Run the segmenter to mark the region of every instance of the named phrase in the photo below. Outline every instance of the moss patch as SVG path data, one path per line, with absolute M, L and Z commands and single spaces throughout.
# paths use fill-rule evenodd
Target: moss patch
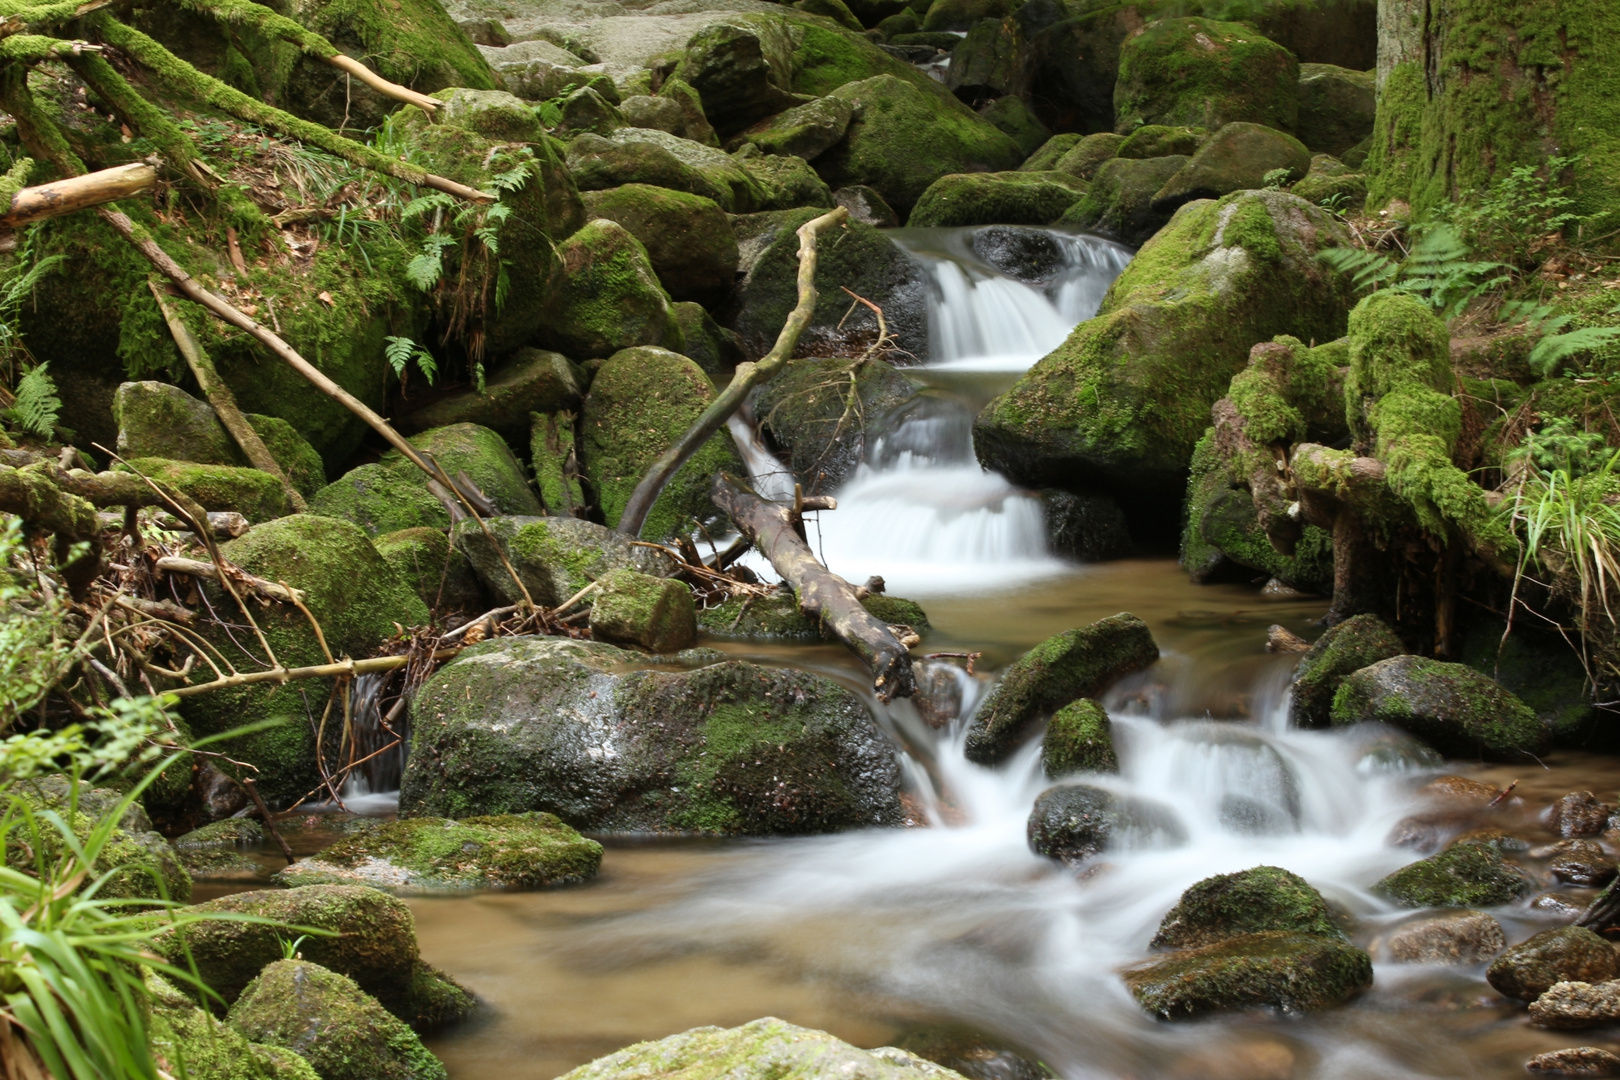
M 1118 772 L 1118 760 L 1114 749 L 1109 718 L 1100 703 L 1088 698 L 1083 698 L 1064 706 L 1053 715 L 1042 741 L 1041 756 L 1045 775 L 1055 778 L 1079 771 L 1101 772 Z
M 1268 1006 L 1289 1013 L 1318 1011 L 1339 1005 L 1372 985 L 1372 962 L 1367 953 L 1348 944 L 1315 935 L 1274 931 L 1237 937 L 1208 946 L 1178 952 L 1165 959 L 1125 972 L 1125 983 L 1145 1010 L 1164 1020 L 1194 1019 L 1205 1014 Z
M 207 511 L 233 511 L 243 514 L 250 522 L 261 523 L 285 516 L 290 510 L 285 492 L 279 480 L 269 474 L 252 468 L 223 465 L 209 465 L 155 458 L 136 458 L 117 468 L 131 470 L 173 487 L 194 500 Z
M 1449 907 L 1465 908 L 1494 906 L 1509 903 L 1528 895 L 1534 886 L 1530 878 L 1489 844 L 1464 840 L 1434 856 L 1411 864 L 1383 878 L 1372 888 L 1404 908 Z
M 1301 659 L 1294 676 L 1290 709 L 1290 720 L 1299 727 L 1326 727 L 1329 723 L 1333 698 L 1343 680 L 1360 669 L 1405 652 L 1405 647 L 1397 635 L 1373 614 L 1361 614 L 1331 627 L 1316 640 Z
M 1246 25 L 1201 18 L 1171 18 L 1152 23 L 1140 33 L 1127 39 L 1120 50 L 1118 79 L 1114 91 L 1117 131 L 1128 135 L 1145 124 L 1197 126 L 1212 130 L 1235 121 L 1253 122 L 1290 132 L 1297 123 L 1299 64 L 1292 54 Z
M 955 174 L 939 178 L 924 191 L 911 211 L 907 224 L 911 226 L 967 226 L 989 224 L 1047 225 L 1056 220 L 1085 193 L 1086 184 L 1063 172 L 1018 172 Z
M 1151 944 L 1155 948 L 1182 948 L 1206 946 L 1246 934 L 1274 931 L 1314 935 L 1345 942 L 1344 932 L 1334 924 L 1323 897 L 1301 877 L 1279 867 L 1261 866 L 1244 871 L 1207 878 L 1190 887 L 1163 920 Z

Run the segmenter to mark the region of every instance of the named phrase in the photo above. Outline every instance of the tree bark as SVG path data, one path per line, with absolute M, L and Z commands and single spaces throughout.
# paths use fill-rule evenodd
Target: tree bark
M 915 689 L 910 653 L 886 624 L 864 609 L 852 585 L 820 564 L 798 531 L 792 507 L 767 501 L 724 473 L 716 475 L 710 496 L 794 590 L 804 613 L 816 618 L 855 653 L 874 676 L 874 689 L 881 702 L 912 695 Z
M 135 195 L 154 187 L 157 169 L 148 164 L 138 162 L 21 189 L 12 199 L 8 209 L 0 217 L 0 230 L 12 230 L 31 223 Z

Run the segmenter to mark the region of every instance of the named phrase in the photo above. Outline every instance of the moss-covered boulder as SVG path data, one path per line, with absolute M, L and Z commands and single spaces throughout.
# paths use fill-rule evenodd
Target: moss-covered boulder
M 1184 842 L 1187 832 L 1170 810 L 1162 805 L 1138 798 L 1118 795 L 1101 788 L 1087 785 L 1064 785 L 1048 789 L 1037 798 L 1025 827 L 1029 846 L 1035 853 L 1074 866 L 1112 847 L 1142 846 L 1162 842 Z
M 458 1019 L 470 1011 L 474 1002 L 466 992 L 420 959 L 412 913 L 402 901 L 370 887 L 345 884 L 320 885 L 239 893 L 198 904 L 191 910 L 198 915 L 229 915 L 233 918 L 208 919 L 162 932 L 154 942 L 154 950 L 174 962 L 185 964 L 188 949 L 204 982 L 228 1004 L 234 1001 L 267 964 L 282 958 L 288 926 L 314 927 L 329 933 L 307 936 L 298 948 L 305 957 L 354 980 L 366 992 L 374 995 L 394 1014 L 422 1031 Z M 245 921 L 233 916 L 247 916 L 264 921 Z
M 1164 212 L 1194 199 L 1217 198 L 1235 191 L 1262 188 L 1279 177 L 1286 183 L 1305 178 L 1311 166 L 1311 153 L 1299 140 L 1281 131 L 1260 124 L 1237 122 L 1222 126 L 1154 196 L 1154 206 Z
M 470 131 L 485 138 L 506 142 L 538 143 L 544 139 L 545 128 L 533 109 L 523 99 L 504 91 L 454 87 L 437 92 L 434 96 L 444 104 L 435 110 L 433 121 Z M 419 119 L 413 114 L 404 114 L 413 120 Z
M 927 188 L 914 205 L 907 222 L 911 226 L 964 226 L 998 224 L 1046 225 L 1056 220 L 1085 193 L 1088 185 L 1064 172 L 1053 172 L 1018 172 L 954 174 L 942 177 Z
M 48 863 L 67 855 L 67 845 L 59 829 L 37 815 L 48 812 L 58 815 L 81 846 L 118 806 L 122 794 L 113 790 L 72 784 L 64 775 L 48 775 L 14 783 L 7 794 L 25 803 L 33 818 L 17 821 L 7 839 L 4 853 L 5 865 L 29 874 L 38 873 L 37 859 Z M 150 819 L 137 801 L 125 809 L 91 869 L 92 877 L 107 875 L 96 891 L 98 897 L 114 900 L 170 900 L 183 903 L 190 899 L 193 882 L 182 860 L 170 842 L 153 829 Z
M 1495 906 L 1512 902 L 1529 894 L 1534 885 L 1528 875 L 1487 842 L 1463 840 L 1433 856 L 1408 865 L 1388 875 L 1373 886 L 1373 890 L 1403 907 L 1451 907 L 1466 908 Z
M 1263 1007 L 1291 1014 L 1318 1011 L 1338 1006 L 1370 987 L 1374 978 L 1369 954 L 1343 941 L 1313 934 L 1270 931 L 1230 938 L 1211 945 L 1179 951 L 1124 972 L 1127 987 L 1146 1011 L 1163 1020 L 1194 1019 L 1208 1014 Z
M 864 185 L 849 185 L 833 193 L 835 204 L 846 208 L 849 212 L 851 222 L 868 225 L 877 228 L 897 227 L 900 223 L 899 217 L 875 190 Z
M 805 158 L 789 155 L 765 154 L 746 144 L 736 152 L 735 158 L 758 184 L 761 193 L 755 198 L 757 211 L 788 210 L 804 207 L 832 208 L 836 203 L 828 186 Z
M 1620 748 L 1620 736 L 1593 706 L 1580 658 L 1556 630 L 1525 626 L 1516 622 L 1509 635 L 1502 619 L 1483 618 L 1469 621 L 1455 658 L 1496 679 L 1502 686 L 1517 695 L 1549 727 L 1553 744 L 1605 752 Z
M 876 319 L 863 307 L 845 321 L 850 302 L 839 286 L 845 286 L 879 305 L 898 345 L 922 359 L 928 355 L 927 278 L 908 253 L 875 228 L 851 220 L 840 232 L 824 235 L 819 241 L 816 273 L 817 303 L 801 339 L 801 347 L 816 345 L 832 355 L 856 355 L 876 336 Z M 773 345 L 787 317 L 797 303 L 798 229 L 822 213 L 817 208 L 756 214 L 734 219 L 742 253 L 737 291 L 737 313 L 732 325 L 752 355 L 763 355 Z
M 264 829 L 256 820 L 249 818 L 229 818 L 207 824 L 177 837 L 173 842 L 176 849 L 181 851 L 219 849 L 253 846 L 261 842 L 264 836 Z
M 1139 127 L 1119 144 L 1115 156 L 1126 159 L 1148 159 L 1172 156 L 1193 156 L 1208 137 L 1208 132 L 1202 128 L 1156 124 Z
M 353 522 L 373 536 L 416 527 L 450 528 L 450 513 L 428 487 L 428 475 L 396 450 L 390 450 L 376 463 L 360 466 L 320 491 L 310 503 L 312 512 Z M 541 507 L 526 479 L 522 468 L 503 438 L 491 429 L 470 423 L 460 423 L 422 432 L 410 438 L 412 446 L 431 457 L 453 481 L 464 475 L 503 514 L 536 514 Z
M 1013 139 L 1023 153 L 1032 154 L 1043 146 L 1051 136 L 1050 131 L 1018 96 L 1009 95 L 999 98 L 978 110 L 979 116 Z
M 695 363 L 683 356 L 659 348 L 633 348 L 614 353 L 596 373 L 582 416 L 581 464 L 608 526 L 616 526 L 629 498 L 649 467 L 680 438 L 714 397 L 712 385 Z M 709 488 L 716 471 L 741 469 L 741 463 L 726 431 L 715 434 L 671 479 L 647 515 L 640 536 L 656 542 L 689 530 L 693 519 L 710 520 L 717 514 L 709 500 Z
M 682 343 L 680 331 L 670 310 L 670 299 L 651 264 L 646 247 L 628 230 L 610 220 L 593 220 L 559 247 L 564 272 L 562 281 L 548 300 L 549 313 L 541 333 L 545 340 L 563 353 L 583 358 L 605 357 L 625 348 L 646 345 L 680 349 Z
M 528 433 L 530 414 L 577 410 L 582 399 L 585 377 L 578 367 L 560 353 L 525 346 L 498 362 L 489 365 L 483 388 L 471 386 L 452 392 L 400 418 L 395 425 L 408 433 L 469 423 L 487 428 L 509 440 L 521 440 Z
M 1291 53 L 1246 25 L 1201 18 L 1174 18 L 1157 21 L 1126 41 L 1120 49 L 1118 77 L 1114 90 L 1116 130 L 1125 135 L 1146 124 L 1199 126 L 1212 130 L 1236 121 L 1253 122 L 1288 131 L 1297 123 L 1299 64 Z
M 290 886 L 343 883 L 386 889 L 449 890 L 486 887 L 516 889 L 534 889 L 579 883 L 595 876 L 601 862 L 602 846 L 585 838 L 550 814 L 526 813 L 454 820 L 419 816 L 381 823 L 348 836 L 277 873 L 277 883 Z
M 1048 490 L 1040 493 L 1049 546 L 1053 554 L 1082 562 L 1095 562 L 1124 557 L 1135 549 L 1127 520 L 1117 501 L 1108 495 L 1096 493 L 1079 494 L 1060 490 Z
M 792 155 L 810 161 L 842 140 L 854 115 L 855 107 L 848 99 L 828 96 L 789 109 L 763 120 L 744 131 L 734 142 L 752 144 L 767 154 Z
M 1085 137 L 1077 133 L 1069 132 L 1051 136 L 1028 156 L 1019 167 L 1019 171 L 1031 171 L 1038 172 L 1051 170 L 1057 168 L 1058 163 Z
M 859 1076 L 868 1080 L 965 1080 L 959 1074 L 909 1052 L 891 1047 L 862 1050 L 825 1032 L 807 1029 L 768 1016 L 736 1028 L 700 1027 L 656 1041 L 639 1043 L 565 1073 L 561 1080 L 625 1080 L 629 1077 L 677 1074 L 690 1080 L 828 1080 L 835 1077 Z
M 1279 867 L 1259 866 L 1248 870 L 1206 878 L 1187 889 L 1178 902 L 1165 917 L 1150 945 L 1155 948 L 1188 948 L 1205 946 L 1244 935 L 1272 931 L 1312 935 L 1344 942 L 1345 934 L 1334 922 L 1320 893 L 1297 875 Z
M 726 137 L 761 119 L 797 104 L 791 92 L 794 44 L 786 21 L 770 19 L 735 19 L 701 29 L 686 42 L 684 53 L 674 75 L 692 86 L 702 98 L 705 113 L 717 132 Z
M 1304 63 L 1300 66 L 1298 119 L 1295 133 L 1312 152 L 1342 155 L 1372 135 L 1376 114 L 1375 71 L 1354 71 L 1333 65 Z
M 401 806 L 406 813 L 469 814 L 548 810 L 579 829 L 758 834 L 826 832 L 900 822 L 899 770 L 895 752 L 856 696 L 822 676 L 731 661 L 684 671 L 631 670 L 641 656 L 600 643 L 529 637 L 480 643 L 440 670 L 419 693 L 412 706 L 413 752 L 402 783 Z
M 454 546 L 444 530 L 428 527 L 413 527 L 377 537 L 373 545 L 400 580 L 415 592 L 431 612 L 465 611 L 484 611 L 486 596 L 478 578 L 465 554 Z
M 896 76 L 884 75 L 839 87 L 831 96 L 849 103 L 856 110 L 842 141 L 815 160 L 817 170 L 832 188 L 858 183 L 872 186 L 896 209 L 906 213 L 933 181 L 944 174 L 1015 169 L 1025 156 L 1011 138 L 951 98 L 934 94 Z
M 1023 42 L 1014 21 L 986 17 L 975 22 L 951 49 L 949 63 L 943 73 L 945 86 L 964 102 L 974 104 L 1007 95 L 1017 77 Z M 1026 147 L 1020 142 L 1020 149 L 1026 154 L 1035 147 Z
M 1098 132 L 1086 136 L 1076 142 L 1052 167 L 1087 180 L 1091 179 L 1103 163 L 1116 157 L 1120 146 L 1124 143 L 1126 137 L 1110 132 Z
M 1290 721 L 1298 727 L 1327 727 L 1330 723 L 1333 698 L 1344 679 L 1363 668 L 1404 653 L 1405 647 L 1397 635 L 1374 614 L 1361 614 L 1332 626 L 1315 641 L 1302 657 L 1294 675 L 1291 691 Z
M 247 818 L 227 818 L 201 827 L 174 839 L 173 844 L 182 864 L 194 880 L 220 880 L 259 881 L 264 873 L 259 863 L 244 853 L 243 849 L 257 844 L 263 840 L 263 830 L 257 821 Z
M 169 1075 L 187 1077 L 191 1080 L 321 1080 L 320 1074 L 300 1055 L 284 1048 L 252 1043 L 240 1032 L 207 1013 L 170 982 L 150 971 L 145 980 L 146 1002 L 150 1010 L 148 1036 L 155 1063 Z
M 1055 778 L 1075 772 L 1118 772 L 1118 760 L 1114 748 L 1109 717 L 1101 705 L 1093 699 L 1083 698 L 1062 707 L 1052 717 L 1042 741 L 1041 754 L 1043 769 L 1047 776 Z
M 737 268 L 739 255 L 736 237 L 727 216 L 713 200 L 683 192 L 637 184 L 631 184 L 583 196 L 587 211 L 593 219 L 608 219 L 620 225 L 641 243 L 662 285 L 673 299 L 715 305 L 729 296 Z
M 130 470 L 176 489 L 191 498 L 209 512 L 239 512 L 251 522 L 266 522 L 286 515 L 291 509 L 285 490 L 279 480 L 270 474 L 251 467 L 201 464 L 157 458 L 133 458 L 117 465 L 119 471 Z
M 1440 662 L 1423 657 L 1404 655 L 1377 662 L 1346 677 L 1334 695 L 1330 718 L 1335 725 L 1377 720 L 1404 729 L 1448 756 L 1520 761 L 1545 749 L 1549 737 L 1547 728 L 1525 704 L 1490 677 L 1466 665 Z
M 790 361 L 781 374 L 758 390 L 754 407 L 763 434 L 808 492 L 829 492 L 841 486 L 862 462 L 866 449 L 879 435 L 889 414 L 914 396 L 916 388 L 903 373 L 884 360 L 869 361 L 852 370 L 850 361 L 842 359 L 799 358 Z M 856 409 L 850 409 L 851 382 L 856 397 Z
M 694 644 L 697 636 L 696 610 L 691 590 L 684 582 L 642 574 L 627 568 L 606 573 L 598 582 L 598 590 L 593 597 L 589 623 L 593 639 L 638 647 L 660 654 L 675 653 Z
M 311 962 L 299 960 L 278 960 L 264 968 L 231 1007 L 227 1023 L 252 1041 L 289 1050 L 306 1059 L 323 1080 L 446 1080 L 446 1069 L 422 1044 L 415 1033 L 348 978 Z
M 564 133 L 592 133 L 600 135 L 610 135 L 614 132 L 629 125 L 625 115 L 592 87 L 586 86 L 578 89 L 565 96 L 559 106 L 561 116 L 560 131 Z
M 485 588 L 503 603 L 512 604 L 522 600 L 522 593 L 505 568 L 501 555 L 512 565 L 535 604 L 557 606 L 613 569 L 631 568 L 647 574 L 668 573 L 669 561 L 598 524 L 573 517 L 553 516 L 549 517 L 502 517 L 485 519 L 488 534 L 471 520 L 460 522 L 454 532 L 455 543 L 464 552 Z
M 1057 220 L 1057 224 L 1091 231 L 1131 246 L 1143 245 L 1170 220 L 1171 211 L 1154 207 L 1154 199 L 1167 181 L 1181 170 L 1190 159 L 1184 156 L 1167 156 L 1147 159 L 1108 158 L 1095 166 L 1092 180 L 1086 192 Z
M 706 634 L 721 638 L 773 641 L 801 641 L 834 640 L 832 633 L 814 618 L 802 612 L 792 591 L 784 587 L 766 596 L 734 598 L 702 610 L 698 614 L 698 627 Z M 907 626 L 923 634 L 931 629 L 930 621 L 920 605 L 908 599 L 873 593 L 862 598 L 861 602 L 868 612 L 888 624 Z
M 368 657 L 397 633 L 396 625 L 415 626 L 428 622 L 428 612 L 421 599 L 396 575 L 359 527 L 347 521 L 301 513 L 259 526 L 246 535 L 220 546 L 225 558 L 250 573 L 302 591 L 305 606 L 322 627 L 326 647 L 336 656 Z M 305 708 L 305 698 L 324 701 L 331 688 L 330 680 L 303 680 L 285 685 L 265 684 L 227 688 L 186 699 L 181 711 L 197 736 L 226 732 L 249 719 L 286 718 L 279 726 L 228 741 L 221 747 L 232 757 L 258 766 L 257 785 L 271 802 L 292 801 L 320 783 L 314 760 L 314 737 Z M 328 655 L 304 614 L 290 604 L 257 609 L 254 615 L 280 662 L 288 668 L 326 663 Z M 243 670 L 257 670 L 263 662 L 254 639 L 210 630 L 210 641 Z M 230 598 L 210 584 L 210 604 L 221 613 L 232 611 Z
M 671 308 L 684 339 L 684 354 L 708 375 L 726 377 L 747 358 L 740 337 L 730 328 L 720 326 L 709 312 L 699 304 L 691 302 L 676 302 Z
M 1543 931 L 1501 953 L 1489 966 L 1485 976 L 1491 986 L 1507 997 L 1533 1002 L 1559 981 L 1598 983 L 1614 979 L 1620 972 L 1613 946 L 1592 930 L 1578 926 L 1564 926 Z
M 642 139 L 624 138 L 616 141 L 589 133 L 573 138 L 568 147 L 567 164 L 582 191 L 605 190 L 629 184 L 639 184 L 679 191 L 708 198 L 728 210 L 735 209 L 735 201 L 729 189 L 713 181 L 703 171 L 684 161 L 665 147 Z M 624 129 L 633 133 L 652 129 Z
M 979 708 L 968 731 L 964 750 L 969 760 L 990 765 L 1004 760 L 1034 725 L 1063 706 L 1080 698 L 1097 696 L 1118 678 L 1147 667 L 1158 659 L 1159 650 L 1146 623 L 1133 615 L 1122 613 L 1047 639 L 1013 663 Z
M 1245 365 L 1252 345 L 1286 332 L 1305 340 L 1333 341 L 1344 334 L 1351 294 L 1349 282 L 1317 259 L 1319 250 L 1345 242 L 1343 230 L 1328 213 L 1280 191 L 1252 191 L 1186 205 L 1138 254 L 1111 287 L 1098 316 L 1079 325 L 1066 341 L 984 409 L 975 423 L 975 446 L 981 462 L 1019 483 L 1037 487 L 1073 488 L 1076 476 L 1116 496 L 1128 513 L 1163 521 L 1181 500 L 1193 450 L 1209 423 L 1210 409 Z
M 746 213 L 765 208 L 760 204 L 766 194 L 760 184 L 738 160 L 717 148 L 691 139 L 681 138 L 659 130 L 625 128 L 612 133 L 608 141 L 654 160 L 660 160 L 653 150 L 663 151 L 697 175 L 697 181 L 688 180 L 685 185 L 648 180 L 639 181 L 711 197 L 727 212 Z M 611 186 L 580 179 L 581 189 Z M 582 140 L 576 139 L 569 149 L 570 166 Z M 600 148 L 593 141 L 590 146 Z

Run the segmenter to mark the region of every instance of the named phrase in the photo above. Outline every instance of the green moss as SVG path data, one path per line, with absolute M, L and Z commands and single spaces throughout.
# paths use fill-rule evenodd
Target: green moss
M 146 983 L 150 1012 L 149 1040 L 158 1065 L 171 1075 L 187 1077 L 191 1080 L 319 1080 L 319 1076 L 304 1058 L 284 1049 L 253 1044 L 243 1035 L 200 1009 L 184 993 L 155 973 L 148 973 Z
M 862 599 L 862 605 L 870 613 L 887 624 L 909 626 L 920 633 L 928 631 L 931 627 L 928 617 L 920 605 L 907 599 L 881 594 L 870 594 Z
M 1270 1006 L 1286 1013 L 1318 1011 L 1339 1005 L 1372 985 L 1372 962 L 1367 953 L 1348 944 L 1319 936 L 1276 931 L 1243 936 L 1173 954 L 1169 957 L 1125 972 L 1125 982 L 1143 1009 L 1163 1020 L 1191 1019 L 1211 1013 Z
M 265 835 L 262 826 L 255 820 L 248 818 L 229 818 L 199 827 L 181 836 L 174 841 L 174 846 L 180 851 L 216 848 L 249 847 L 261 843 Z
M 1058 164 L 1084 137 L 1077 133 L 1062 133 L 1050 137 L 1019 166 L 1019 171 L 1043 172 L 1059 168 Z
M 1280 931 L 1318 936 L 1338 941 L 1347 940 L 1342 930 L 1335 924 L 1320 893 L 1297 875 L 1279 867 L 1263 866 L 1204 879 L 1186 890 L 1175 907 L 1166 915 L 1150 945 L 1155 948 L 1182 948 L 1206 946 L 1238 936 L 1268 931 Z
M 727 216 L 713 200 L 700 196 L 642 184 L 628 184 L 604 191 L 589 193 L 583 198 L 590 218 L 606 218 L 620 225 L 641 243 L 664 288 L 677 300 L 715 303 L 729 296 L 739 259 L 737 240 Z
M 575 446 L 574 413 L 531 413 L 530 459 L 543 506 L 553 515 L 572 516 L 575 510 L 588 505 L 580 485 Z
M 1042 742 L 1041 755 L 1046 776 L 1055 778 L 1076 772 L 1118 772 L 1118 763 L 1113 744 L 1109 718 L 1100 704 L 1090 699 L 1080 699 L 1061 708 L 1053 715 Z
M 252 522 L 259 523 L 285 516 L 290 510 L 285 492 L 279 480 L 269 474 L 252 468 L 221 465 L 208 465 L 154 458 L 136 458 L 121 466 L 173 487 L 193 499 L 207 511 L 232 511 L 241 513 Z
M 563 353 L 582 358 L 604 357 L 626 348 L 645 345 L 682 348 L 681 332 L 670 311 L 669 299 L 656 275 L 645 247 L 629 231 L 610 221 L 600 220 L 589 223 L 560 247 L 564 278 L 550 300 L 551 312 L 544 334 Z
M 1334 695 L 1345 678 L 1362 668 L 1405 652 L 1404 645 L 1396 634 L 1374 615 L 1362 613 L 1329 628 L 1302 657 L 1294 676 L 1290 709 L 1290 720 L 1299 727 L 1326 727 L 1330 722 L 1330 712 Z
M 989 224 L 1047 225 L 1056 220 L 1085 193 L 1086 184 L 1062 172 L 1005 172 L 993 173 L 954 174 L 942 177 L 927 188 L 918 199 L 908 219 L 908 226 L 967 226 Z
M 830 189 L 806 159 L 795 155 L 752 154 L 739 150 L 738 159 L 763 191 L 755 203 L 758 211 L 787 210 L 802 207 L 829 209 L 836 205 Z
M 190 899 L 193 881 L 170 844 L 153 829 L 139 803 L 128 809 L 110 835 L 91 869 L 92 879 L 107 875 L 97 888 L 97 897 L 115 900 L 170 900 L 184 903 Z M 65 776 L 49 775 L 15 784 L 8 793 L 24 802 L 35 815 L 33 825 L 25 821 L 13 829 L 5 847 L 5 863 L 11 867 L 33 874 L 37 858 L 52 861 L 66 855 L 66 845 L 58 829 L 36 816 L 48 810 L 59 815 L 81 846 L 119 803 L 120 792 L 71 784 Z
M 483 590 L 465 554 L 451 543 L 446 533 L 434 528 L 416 527 L 379 536 L 374 546 L 400 580 L 419 596 L 430 611 L 485 610 Z
M 1410 908 L 1433 907 L 1473 908 L 1506 904 L 1528 895 L 1535 886 L 1527 875 L 1488 844 L 1464 840 L 1432 857 L 1415 862 L 1387 876 L 1373 886 L 1373 890 L 1401 906 Z
M 1347 676 L 1334 694 L 1330 717 L 1335 725 L 1375 720 L 1403 728 L 1447 755 L 1483 757 L 1494 760 L 1519 761 L 1544 749 L 1548 734 L 1544 725 L 1524 703 L 1489 677 L 1464 664 L 1447 663 L 1417 656 L 1404 655 L 1379 662 Z
M 1195 17 L 1159 20 L 1125 41 L 1120 50 L 1118 81 L 1113 91 L 1118 133 L 1129 134 L 1145 124 L 1197 126 L 1212 130 L 1235 121 L 1252 122 L 1291 132 L 1297 122 L 1299 65 L 1291 53 L 1245 25 Z
M 1117 157 L 1129 159 L 1148 159 L 1167 156 L 1193 156 L 1209 133 L 1202 128 L 1149 124 L 1138 128 L 1117 145 Z
M 661 654 L 674 653 L 695 643 L 697 632 L 695 607 L 690 587 L 679 581 L 647 575 L 626 568 L 612 571 L 597 580 L 598 590 L 592 598 L 590 628 L 594 639 L 633 645 Z
M 1115 158 L 1126 138 L 1111 132 L 1098 132 L 1083 137 L 1057 161 L 1053 168 L 1089 180 L 1103 163 Z
M 792 90 L 796 93 L 822 97 L 849 84 L 883 75 L 889 75 L 906 81 L 928 93 L 944 93 L 938 84 L 913 66 L 888 54 L 861 36 L 840 28 L 829 27 L 805 20 L 795 26 L 792 59 Z

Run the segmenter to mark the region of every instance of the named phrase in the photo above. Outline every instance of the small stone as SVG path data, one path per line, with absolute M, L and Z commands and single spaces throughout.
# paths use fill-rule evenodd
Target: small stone
M 1434 906 L 1466 908 L 1500 905 L 1518 899 L 1531 890 L 1531 882 L 1521 869 L 1486 843 L 1469 842 L 1454 844 L 1440 853 L 1397 870 L 1376 884 L 1373 889 L 1404 906 L 1414 908 Z
M 1616 953 L 1607 941 L 1589 929 L 1570 926 L 1544 931 L 1502 953 L 1491 965 L 1486 974 L 1487 981 L 1505 996 L 1534 1002 L 1556 983 L 1575 981 L 1596 983 L 1614 979 L 1617 973 Z
M 1536 912 L 1568 920 L 1572 920 L 1584 912 L 1585 906 L 1574 901 L 1566 895 L 1555 893 L 1543 893 L 1530 900 L 1529 907 Z
M 1532 1003 L 1529 1010 L 1533 1022 L 1543 1027 L 1573 1029 L 1605 1025 L 1620 1021 L 1620 980 L 1609 980 L 1604 982 L 1564 981 L 1556 983 Z
M 697 635 L 696 611 L 690 587 L 679 581 L 651 576 L 627 569 L 613 570 L 601 578 L 591 611 L 590 626 L 594 639 L 624 644 L 632 644 L 660 654 L 674 653 L 695 643 Z
M 1484 912 L 1466 910 L 1408 923 L 1398 928 L 1382 941 L 1383 951 L 1389 960 L 1398 963 L 1442 963 L 1463 965 L 1480 963 L 1490 959 L 1507 946 L 1501 925 L 1495 918 Z
M 1620 1057 L 1606 1050 L 1588 1045 L 1551 1051 L 1537 1055 L 1526 1062 L 1526 1070 L 1534 1075 L 1572 1077 L 1620 1077 Z
M 1418 795 L 1435 801 L 1470 807 L 1483 807 L 1488 805 L 1502 792 L 1493 785 L 1456 775 L 1447 775 L 1433 779 L 1418 790 Z
M 1553 803 L 1547 814 L 1547 824 L 1562 836 L 1568 838 L 1594 836 L 1600 834 L 1607 828 L 1609 816 L 1614 809 L 1603 804 L 1589 791 L 1570 792 Z
M 1588 886 L 1602 886 L 1617 876 L 1616 864 L 1596 841 L 1572 838 L 1554 845 L 1548 869 L 1554 879 L 1564 884 Z
M 1310 643 L 1279 624 L 1272 624 L 1267 631 L 1267 649 L 1272 652 L 1301 653 L 1308 651 Z
M 1123 797 L 1090 785 L 1052 787 L 1037 799 L 1027 823 L 1027 838 L 1034 852 L 1074 866 L 1108 848 L 1160 838 L 1183 841 L 1186 833 L 1169 809 L 1145 799 Z

